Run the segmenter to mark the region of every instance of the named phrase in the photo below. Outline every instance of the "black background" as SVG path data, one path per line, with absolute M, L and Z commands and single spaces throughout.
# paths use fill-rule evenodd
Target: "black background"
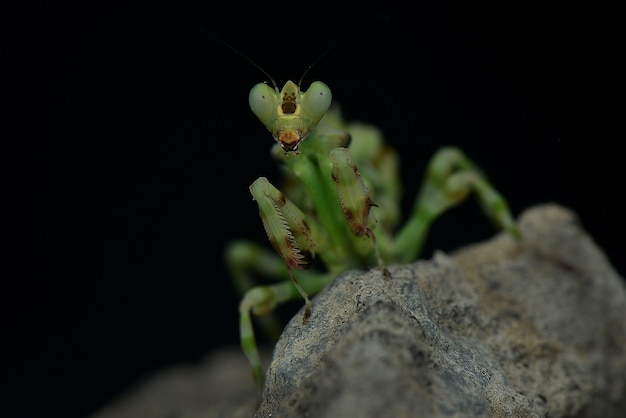
M 240 3 L 218 9 L 207 2 L 132 2 L 123 3 L 33 4 L 3 13 L 3 96 L 10 109 L 4 112 L 5 200 L 8 253 L 2 293 L 3 383 L 11 387 L 8 416 L 50 416 L 77 417 L 89 415 L 140 379 L 170 364 L 201 359 L 212 349 L 237 342 L 237 297 L 222 264 L 225 243 L 241 237 L 267 241 L 247 186 L 259 175 L 277 179 L 275 167 L 268 154 L 273 139 L 248 109 L 248 89 L 266 78 L 258 69 L 206 33 L 212 33 L 258 63 L 282 85 L 287 79 L 296 79 L 328 46 L 335 45 L 309 72 L 302 86 L 318 79 L 328 83 L 346 118 L 371 122 L 383 130 L 389 142 L 400 151 L 407 209 L 416 192 L 427 160 L 442 145 L 458 145 L 481 166 L 507 198 L 515 214 L 536 203 L 555 201 L 577 210 L 584 225 L 622 274 L 626 271 L 621 240 L 626 229 L 622 218 L 623 164 L 618 140 L 624 134 L 603 131 L 611 117 L 598 111 L 611 80 L 607 38 L 595 28 L 610 12 L 574 9 L 545 1 L 540 7 L 526 2 L 413 2 L 408 10 L 389 5 L 370 8 L 355 6 L 344 13 L 316 4 L 303 11 L 273 4 L 254 12 Z M 423 256 L 429 258 L 435 248 L 450 251 L 494 233 L 472 201 L 444 215 L 434 227 Z

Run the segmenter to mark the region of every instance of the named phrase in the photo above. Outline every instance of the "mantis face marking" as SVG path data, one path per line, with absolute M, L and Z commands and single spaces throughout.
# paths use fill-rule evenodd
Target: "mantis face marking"
M 300 144 L 313 130 L 330 107 L 332 100 L 332 94 L 327 85 L 320 81 L 313 82 L 307 91 L 302 91 L 299 86 L 288 80 L 283 89 L 279 92 L 277 87 L 273 88 L 264 83 L 259 83 L 252 88 L 249 95 L 249 104 L 253 112 L 272 134 L 274 138 L 281 146 L 285 153 L 292 152 L 299 153 Z

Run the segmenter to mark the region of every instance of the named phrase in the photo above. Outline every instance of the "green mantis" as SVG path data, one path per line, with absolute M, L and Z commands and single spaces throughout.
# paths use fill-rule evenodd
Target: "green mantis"
M 258 244 L 242 241 L 231 244 L 227 251 L 227 265 L 243 296 L 239 306 L 241 346 L 251 365 L 254 379 L 260 390 L 265 382 L 254 333 L 252 314 L 262 320 L 278 305 L 297 298 L 304 299 L 303 325 L 316 311 L 309 297 L 322 289 L 338 275 L 350 269 L 377 267 L 380 271 L 381 280 L 394 280 L 385 263 L 406 263 L 417 259 L 430 226 L 437 217 L 473 193 L 478 199 L 487 217 L 500 227 L 519 238 L 519 233 L 505 200 L 490 184 L 472 161 L 457 148 L 447 147 L 438 151 L 428 164 L 424 180 L 409 217 L 401 227 L 400 200 L 401 189 L 398 174 L 398 155 L 384 141 L 379 130 L 370 125 L 344 122 L 337 107 L 331 107 L 332 96 L 329 88 L 323 82 L 314 82 L 306 92 L 289 80 L 281 91 L 266 84 L 257 84 L 250 92 L 249 100 L 252 111 L 272 134 L 276 142 L 271 154 L 279 163 L 284 174 L 283 192 L 276 188 L 264 176 L 253 182 L 249 189 L 258 206 L 262 222 L 275 253 Z M 254 287 L 253 279 L 259 275 L 274 279 L 276 283 Z

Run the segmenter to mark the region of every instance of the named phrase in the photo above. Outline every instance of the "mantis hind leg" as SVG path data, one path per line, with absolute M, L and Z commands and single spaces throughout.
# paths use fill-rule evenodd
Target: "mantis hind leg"
M 240 339 L 242 348 L 251 366 L 254 380 L 258 390 L 259 400 L 261 395 L 264 383 L 264 371 L 260 360 L 251 317 L 251 313 L 258 315 L 263 315 L 271 311 L 278 305 L 301 297 L 299 290 L 294 287 L 292 281 L 286 281 L 277 284 L 254 287 L 246 292 L 239 305 L 240 321 Z M 318 292 L 332 279 L 333 275 L 308 272 L 299 275 L 298 281 L 305 292 L 313 294 Z M 305 305 L 304 321 L 308 318 L 309 307 Z
M 233 283 L 240 297 L 243 297 L 247 291 L 253 288 L 257 285 L 256 280 L 261 277 L 276 281 L 287 280 L 284 261 L 278 257 L 273 251 L 253 242 L 240 240 L 230 243 L 226 249 L 225 256 L 226 264 Z M 282 328 L 280 322 L 277 317 L 270 312 L 259 317 L 257 321 L 259 326 L 266 337 L 271 340 L 276 340 L 280 334 Z
M 456 147 L 447 147 L 439 150 L 429 162 L 423 184 L 414 206 L 411 217 L 396 237 L 395 248 L 399 259 L 406 262 L 417 258 L 429 228 L 433 221 L 448 209 L 460 203 L 473 192 L 477 198 L 485 214 L 496 226 L 507 231 L 516 239 L 520 238 L 520 234 L 506 201 L 503 197 L 488 181 L 477 166 L 464 154 Z
M 228 246 L 226 254 L 227 264 L 237 287 L 243 295 L 239 307 L 239 316 L 240 340 L 241 346 L 251 366 L 253 378 L 257 387 L 259 399 L 261 395 L 264 382 L 264 373 L 255 336 L 252 316 L 253 314 L 267 336 L 272 339 L 277 339 L 281 331 L 281 327 L 273 312 L 278 305 L 303 297 L 301 291 L 310 294 L 318 293 L 332 278 L 330 274 L 311 271 L 299 271 L 297 281 L 300 285 L 298 290 L 289 278 L 292 273 L 288 270 L 283 259 L 267 248 L 247 241 L 239 241 Z M 281 282 L 274 284 L 254 286 L 253 278 L 258 276 L 268 277 Z M 306 319 L 309 311 L 305 310 L 304 318 Z

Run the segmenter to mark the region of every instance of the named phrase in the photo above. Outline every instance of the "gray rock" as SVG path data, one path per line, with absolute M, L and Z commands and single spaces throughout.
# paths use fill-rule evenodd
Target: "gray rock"
M 256 391 L 253 384 L 249 365 L 239 347 L 227 347 L 210 353 L 205 360 L 199 363 L 180 364 L 160 371 L 90 417 L 92 418 L 250 418 L 255 412 Z M 269 354 L 265 349 L 261 354 L 263 359 L 267 361 Z
M 601 251 L 577 224 L 574 214 L 552 204 L 529 210 L 519 219 L 524 242 L 520 244 L 504 233 L 485 243 L 470 246 L 450 256 L 438 253 L 433 260 L 391 268 L 393 279 L 386 281 L 378 270 L 343 274 L 315 299 L 309 323 L 302 325 L 302 312 L 291 320 L 276 346 L 268 372 L 264 399 L 255 417 L 619 417 L 626 417 L 626 292 L 623 279 L 617 275 Z
M 276 346 L 268 371 L 264 397 L 255 417 L 574 417 L 626 417 L 626 285 L 600 250 L 579 225 L 573 212 L 552 204 L 530 208 L 519 219 L 524 240 L 519 244 L 505 234 L 447 255 L 440 253 L 431 260 L 390 268 L 394 278 L 385 281 L 378 270 L 346 273 L 313 299 L 312 315 L 306 325 L 302 325 L 302 311 L 291 320 Z M 231 351 L 212 353 L 203 364 L 179 366 L 163 372 L 97 414 L 93 418 L 149 418 L 252 417 L 255 399 L 248 366 L 238 347 Z

